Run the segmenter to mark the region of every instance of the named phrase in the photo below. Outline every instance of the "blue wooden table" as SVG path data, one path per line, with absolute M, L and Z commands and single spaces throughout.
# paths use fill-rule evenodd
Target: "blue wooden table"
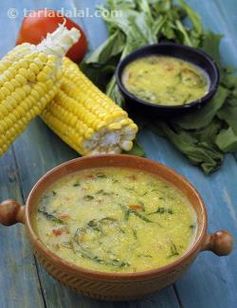
M 0 226 L 0 308 L 82 307 L 89 308 L 103 307 L 108 308 L 119 307 L 152 307 L 223 308 L 237 308 L 237 254 L 236 250 L 228 257 L 220 258 L 210 253 L 202 252 L 186 274 L 175 284 L 139 302 L 109 303 L 99 302 L 85 298 L 65 288 L 49 276 L 36 261 L 25 237 L 24 226 L 19 225 L 9 228 Z M 227 155 L 223 166 L 221 170 L 209 177 L 203 175 L 201 171 L 194 167 L 166 141 L 155 136 L 150 131 L 144 131 L 139 134 L 139 139 L 150 158 L 161 162 L 175 169 L 186 177 L 195 185 L 202 195 L 207 205 L 209 218 L 209 231 L 227 228 L 237 239 L 237 155 Z M 33 185 L 46 171 L 60 163 L 78 155 L 56 137 L 39 119 L 33 121 L 27 130 L 14 144 L 5 156 L 0 159 L 0 201 L 10 197 L 23 203 Z M 89 7 L 93 13 L 96 5 L 102 2 L 101 0 L 20 0 L 0 0 L 0 57 L 13 47 L 19 26 L 23 16 L 23 9 L 35 9 L 47 7 L 55 9 L 73 9 L 82 10 Z M 237 65 L 236 51 L 237 47 L 237 11 L 236 0 L 189 0 L 188 3 L 200 13 L 206 27 L 225 35 L 221 46 L 224 63 Z M 92 50 L 106 39 L 106 29 L 101 18 L 72 18 L 83 26 L 87 34 Z

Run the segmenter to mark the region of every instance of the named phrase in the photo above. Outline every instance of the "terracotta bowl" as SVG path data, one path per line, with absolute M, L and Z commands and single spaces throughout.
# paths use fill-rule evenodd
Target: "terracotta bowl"
M 78 158 L 60 165 L 47 173 L 36 183 L 29 195 L 25 206 L 22 206 L 15 201 L 11 200 L 4 201 L 0 206 L 0 223 L 8 226 L 20 222 L 26 225 L 27 233 L 34 250 L 35 255 L 48 272 L 52 276 L 65 285 L 79 292 L 84 295 L 94 298 L 104 300 L 131 300 L 141 298 L 151 293 L 155 292 L 176 281 L 185 270 L 189 267 L 200 251 L 209 250 L 220 256 L 227 255 L 232 251 L 232 236 L 226 231 L 219 231 L 212 234 L 207 234 L 207 213 L 202 199 L 194 187 L 183 177 L 165 166 L 150 160 L 126 155 L 105 155 L 90 157 Z M 156 175 L 168 181 L 174 185 L 185 194 L 190 201 L 197 215 L 198 227 L 197 233 L 194 242 L 184 254 L 174 262 L 162 267 L 148 271 L 133 273 L 105 273 L 82 268 L 62 259 L 48 249 L 44 245 L 40 240 L 34 229 L 32 222 L 32 216 L 36 210 L 38 201 L 44 191 L 53 183 L 60 178 L 79 170 L 103 166 L 129 167 L 146 171 Z

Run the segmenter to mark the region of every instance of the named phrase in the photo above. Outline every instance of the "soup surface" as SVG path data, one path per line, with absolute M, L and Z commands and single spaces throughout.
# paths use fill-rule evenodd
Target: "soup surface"
M 36 230 L 42 242 L 53 252 L 65 260 L 85 268 L 106 272 L 137 272 L 157 268 L 172 262 L 183 254 L 194 239 L 196 227 L 196 217 L 193 209 L 184 195 L 174 187 L 155 176 L 145 172 L 133 169 L 110 167 L 84 170 L 61 179 L 43 194 L 34 217 Z
M 141 99 L 154 104 L 165 105 L 183 105 L 201 98 L 208 93 L 209 85 L 209 79 L 206 73 L 196 66 L 188 62 L 173 57 L 163 56 L 147 56 L 136 60 L 129 64 L 125 69 L 122 77 L 124 86 L 126 87 L 129 92 Z

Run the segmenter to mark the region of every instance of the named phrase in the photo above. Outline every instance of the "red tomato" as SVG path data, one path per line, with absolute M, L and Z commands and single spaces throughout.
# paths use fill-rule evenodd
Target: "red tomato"
M 75 62 L 80 62 L 86 54 L 88 46 L 87 40 L 84 32 L 81 27 L 74 22 L 70 19 L 61 15 L 57 12 L 52 10 L 47 10 L 43 9 L 45 10 L 41 10 L 35 11 L 30 13 L 29 16 L 25 17 L 22 23 L 18 36 L 16 44 L 20 44 L 26 42 L 32 43 L 33 44 L 37 44 L 41 42 L 43 38 L 45 38 L 47 34 L 53 32 L 58 26 L 60 24 L 66 21 L 65 26 L 69 29 L 74 27 L 80 30 L 81 34 L 80 40 L 68 51 L 67 56 Z

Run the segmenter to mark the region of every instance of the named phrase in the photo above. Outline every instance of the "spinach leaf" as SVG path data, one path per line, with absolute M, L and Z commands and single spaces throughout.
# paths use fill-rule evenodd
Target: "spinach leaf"
M 182 117 L 175 121 L 180 127 L 187 130 L 200 129 L 208 125 L 209 125 L 216 115 L 217 111 L 220 110 L 224 103 L 229 93 L 229 91 L 223 87 L 220 86 L 215 96 L 207 105 L 202 108 L 201 109 L 189 114 L 185 115 Z
M 237 135 L 230 126 L 228 129 L 224 129 L 217 135 L 216 142 L 217 145 L 224 153 L 233 152 L 237 151 Z
M 225 105 L 218 113 L 218 118 L 226 122 L 231 128 L 236 135 L 237 133 L 237 98 L 234 99 L 236 105 L 230 103 L 225 104 Z
M 209 145 L 208 141 L 202 141 L 195 137 L 194 132 L 193 134 L 182 129 L 176 129 L 172 126 L 164 122 L 160 122 L 159 124 L 155 125 L 151 125 L 149 126 L 151 130 L 158 134 L 168 138 L 176 148 L 186 156 L 193 164 L 201 167 L 206 174 L 208 174 L 218 169 L 223 161 L 223 153 L 215 144 L 211 143 Z
M 221 34 L 217 34 L 210 31 L 204 33 L 201 47 L 202 47 L 203 50 L 214 59 L 219 66 L 220 68 L 221 66 L 221 60 L 219 48 L 221 40 L 223 36 Z
M 55 223 L 60 224 L 65 224 L 63 220 L 60 219 L 51 213 L 50 213 L 44 208 L 39 208 L 38 211 L 40 213 L 49 220 Z
M 117 30 L 114 34 L 110 36 L 107 40 L 92 53 L 85 61 L 86 64 L 93 64 L 97 66 L 106 64 L 114 57 L 121 54 L 125 46 L 125 36 L 121 31 Z
M 183 0 L 179 0 L 179 2 L 180 6 L 184 9 L 187 14 L 188 17 L 191 21 L 193 26 L 193 32 L 194 30 L 197 34 L 198 35 L 202 35 L 202 31 L 203 32 L 201 19 L 199 15 Z
M 138 156 L 142 157 L 146 157 L 146 153 L 145 152 L 138 142 L 135 139 L 133 147 L 130 151 L 126 152 L 126 154 Z
M 170 249 L 170 255 L 167 257 L 170 258 L 176 256 L 180 255 L 179 254 L 178 249 L 177 251 L 177 247 L 171 240 Z
M 114 258 L 112 259 L 99 256 L 92 251 L 88 246 L 84 245 L 80 242 L 80 234 L 85 232 L 87 230 L 84 228 L 78 228 L 75 233 L 71 241 L 71 245 L 73 250 L 75 254 L 79 253 L 82 257 L 92 261 L 96 263 L 103 264 L 109 266 L 111 266 L 121 268 L 131 266 L 128 262 L 121 260 L 118 258 Z M 97 227 L 96 222 L 92 220 L 92 221 L 89 222 L 89 227 L 94 229 L 96 231 L 100 232 L 100 231 Z
M 171 214 L 171 215 L 173 214 L 173 210 L 169 208 L 159 207 L 158 207 L 156 211 L 150 213 L 147 215 L 160 214 Z

